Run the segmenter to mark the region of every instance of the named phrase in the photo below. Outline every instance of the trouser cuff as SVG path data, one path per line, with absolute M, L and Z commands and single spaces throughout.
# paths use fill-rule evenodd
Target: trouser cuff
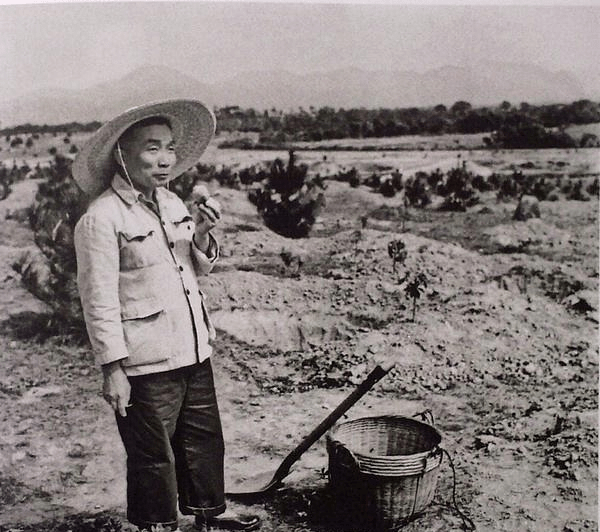
M 226 508 L 226 504 L 224 503 L 218 506 L 210 507 L 206 507 L 202 508 L 185 505 L 180 506 L 180 510 L 182 514 L 187 515 L 194 515 L 203 519 L 206 520 L 216 516 L 224 512 Z
M 155 527 L 162 526 L 162 529 L 169 531 L 174 531 L 178 530 L 178 521 L 158 522 L 150 522 L 137 519 L 133 516 L 128 516 L 128 521 L 132 524 L 138 527 L 139 531 L 146 531 L 150 532 L 154 526 Z

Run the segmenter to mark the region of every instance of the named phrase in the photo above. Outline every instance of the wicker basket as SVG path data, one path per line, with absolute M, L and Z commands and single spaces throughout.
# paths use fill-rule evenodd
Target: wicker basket
M 327 447 L 329 458 L 329 476 L 337 519 L 340 526 L 354 530 L 385 531 L 396 530 L 423 512 L 433 499 L 438 475 L 438 468 L 442 461 L 441 436 L 437 430 L 430 425 L 411 418 L 399 416 L 380 416 L 357 419 L 336 425 L 327 435 Z

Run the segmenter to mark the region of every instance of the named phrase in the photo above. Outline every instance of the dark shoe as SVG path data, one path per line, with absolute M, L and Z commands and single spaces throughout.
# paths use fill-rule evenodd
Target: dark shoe
M 212 527 L 223 530 L 242 531 L 250 531 L 258 529 L 261 523 L 258 516 L 245 514 L 238 514 L 233 516 L 223 517 L 217 516 L 209 518 L 206 522 L 200 517 L 196 517 L 196 527 L 202 531 L 204 527 L 209 529 Z

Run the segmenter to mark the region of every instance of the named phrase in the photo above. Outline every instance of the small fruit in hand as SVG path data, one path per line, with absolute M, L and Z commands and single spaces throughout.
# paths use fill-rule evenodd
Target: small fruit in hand
M 205 185 L 199 184 L 194 186 L 192 192 L 192 196 L 196 204 L 200 205 L 206 204 L 206 203 L 210 196 L 209 192 Z

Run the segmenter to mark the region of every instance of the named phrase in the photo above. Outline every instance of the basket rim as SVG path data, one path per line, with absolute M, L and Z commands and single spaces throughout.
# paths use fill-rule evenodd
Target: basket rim
M 393 457 L 402 457 L 407 456 L 416 457 L 420 455 L 427 456 L 438 451 L 442 440 L 441 433 L 433 426 L 427 423 L 418 420 L 412 417 L 390 414 L 384 414 L 376 416 L 365 416 L 345 421 L 334 425 L 326 434 L 326 440 L 331 443 L 335 442 L 340 444 L 347 448 L 356 456 L 363 456 L 366 458 L 374 458 L 389 459 Z M 335 433 L 342 427 L 363 421 L 368 421 L 371 420 L 399 420 L 408 421 L 412 424 L 425 427 L 430 430 L 438 441 L 429 450 L 403 455 L 366 454 L 353 450 L 345 443 L 335 438 Z

